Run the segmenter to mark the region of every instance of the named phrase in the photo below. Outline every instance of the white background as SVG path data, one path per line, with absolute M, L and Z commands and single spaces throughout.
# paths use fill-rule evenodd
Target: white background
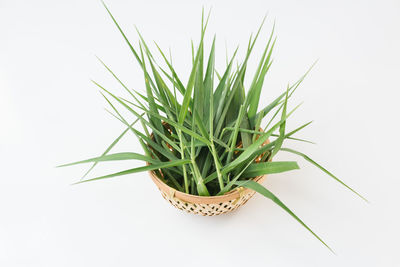
M 94 55 L 101 57 L 130 87 L 143 92 L 142 75 L 131 54 L 99 1 L 34 1 L 0 0 L 0 266 L 157 266 L 245 266 L 400 266 L 399 249 L 399 139 L 400 1 L 110 1 L 106 2 L 135 45 L 138 39 L 133 26 L 137 24 L 148 41 L 156 40 L 164 50 L 171 48 L 175 65 L 186 80 L 190 64 L 190 38 L 198 42 L 201 7 L 213 8 L 208 33 L 208 42 L 217 33 L 217 65 L 221 70 L 225 63 L 225 42 L 230 55 L 238 43 L 241 48 L 239 55 L 241 60 L 250 33 L 256 29 L 265 14 L 269 12 L 267 22 L 250 64 L 252 72 L 275 18 L 278 38 L 272 67 L 265 84 L 261 102 L 267 104 L 284 89 L 288 83 L 297 80 L 315 60 L 319 62 L 294 97 L 291 107 L 303 101 L 303 105 L 287 124 L 290 130 L 311 119 L 315 122 L 298 136 L 314 140 L 317 144 L 290 143 L 286 144 L 307 153 L 369 199 L 371 203 L 366 203 L 324 174 L 299 158 L 301 170 L 279 175 L 271 175 L 264 184 L 291 208 L 336 251 L 335 256 L 280 208 L 261 196 L 256 196 L 242 209 L 229 215 L 209 218 L 191 215 L 176 210 L 163 200 L 146 173 L 74 186 L 70 186 L 86 171 L 86 166 L 56 169 L 55 165 L 99 155 L 122 130 L 123 126 L 103 110 L 107 105 L 89 79 L 94 79 L 115 92 L 123 94 L 122 90 L 98 62 Z M 104 164 L 91 174 L 103 174 L 142 164 L 131 162 L 122 164 Z M 131 134 L 114 151 L 142 151 Z M 293 156 L 282 153 L 277 158 L 291 160 Z

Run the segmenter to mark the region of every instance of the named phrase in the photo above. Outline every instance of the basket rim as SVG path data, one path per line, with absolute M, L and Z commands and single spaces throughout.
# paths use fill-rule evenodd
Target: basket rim
M 198 204 L 210 204 L 221 203 L 237 199 L 248 193 L 254 192 L 255 191 L 241 186 L 234 188 L 223 195 L 217 196 L 202 196 L 185 193 L 173 188 L 166 184 L 159 178 L 155 175 L 154 171 L 148 171 L 151 178 L 160 190 L 173 197 L 177 198 L 186 202 Z M 263 175 L 248 179 L 260 183 L 266 178 L 266 175 Z M 268 138 L 263 145 L 271 142 Z M 164 126 L 168 126 L 168 123 L 164 122 L 163 123 Z M 146 165 L 150 165 L 150 163 L 146 161 Z M 264 129 L 260 128 L 261 132 Z M 151 135 L 153 138 L 153 133 Z
M 160 178 L 157 177 L 153 171 L 149 171 L 149 174 L 154 183 L 156 184 L 159 189 L 167 194 L 186 202 L 198 204 L 208 204 L 221 203 L 232 200 L 237 199 L 244 195 L 253 191 L 253 190 L 247 188 L 241 187 L 234 188 L 223 195 L 215 196 L 202 196 L 190 194 L 183 192 L 179 191 L 163 182 Z M 260 183 L 266 178 L 266 174 L 262 176 L 258 176 L 253 178 L 252 180 Z

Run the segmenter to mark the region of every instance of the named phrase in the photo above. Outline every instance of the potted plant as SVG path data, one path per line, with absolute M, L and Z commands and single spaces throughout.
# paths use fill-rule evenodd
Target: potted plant
M 101 161 L 138 160 L 147 163 L 142 167 L 134 168 L 94 178 L 82 180 L 76 183 L 82 183 L 146 171 L 160 190 L 163 197 L 176 207 L 187 212 L 204 215 L 216 215 L 233 211 L 245 203 L 257 192 L 272 200 L 306 228 L 325 245 L 330 248 L 284 204 L 271 192 L 261 184 L 266 174 L 279 173 L 294 170 L 300 168 L 295 161 L 274 161 L 274 156 L 281 151 L 290 152 L 302 157 L 316 166 L 359 196 L 361 196 L 328 171 L 304 154 L 282 146 L 286 139 L 308 142 L 293 136 L 312 122 L 309 122 L 291 131 L 287 131 L 286 122 L 297 107 L 289 111 L 287 107 L 288 102 L 309 71 L 296 82 L 288 87 L 268 105 L 259 107 L 260 95 L 265 77 L 272 63 L 271 55 L 275 44 L 274 29 L 271 33 L 249 87 L 245 89 L 244 83 L 248 60 L 259 35 L 263 22 L 254 37 L 250 39 L 243 62 L 236 67 L 233 62 L 237 54 L 236 50 L 222 73 L 218 73 L 214 67 L 215 55 L 215 37 L 208 55 L 205 54 L 204 39 L 209 16 L 205 20 L 203 12 L 200 41 L 196 49 L 192 46 L 192 66 L 188 81 L 185 85 L 176 72 L 170 60 L 157 45 L 166 67 L 161 67 L 155 60 L 148 46 L 139 32 L 139 48 L 134 48 L 107 7 L 104 5 L 143 71 L 145 84 L 145 94 L 129 89 L 104 62 L 100 61 L 107 70 L 130 95 L 132 99 L 126 99 L 116 95 L 95 82 L 113 111 L 113 115 L 127 127 L 106 150 L 101 156 L 60 166 L 67 166 L 84 163 L 94 163 L 85 176 Z M 144 154 L 134 152 L 108 153 L 127 132 L 132 132 L 142 146 Z M 115 104 L 129 111 L 137 119 L 132 123 L 121 115 Z M 140 123 L 142 130 L 137 127 L 136 123 Z M 261 123 L 268 117 L 267 124 Z

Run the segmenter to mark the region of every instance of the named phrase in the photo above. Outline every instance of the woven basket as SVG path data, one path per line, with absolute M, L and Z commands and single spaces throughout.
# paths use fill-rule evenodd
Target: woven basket
M 205 216 L 212 216 L 230 212 L 235 210 L 246 203 L 255 193 L 255 191 L 246 188 L 240 187 L 234 189 L 221 196 L 197 196 L 178 191 L 175 189 L 169 186 L 162 181 L 151 171 L 150 176 L 160 191 L 162 196 L 172 205 L 177 208 L 193 214 L 199 214 Z M 260 176 L 252 179 L 260 184 L 267 176 Z
M 157 177 L 153 171 L 149 172 L 152 181 L 156 184 L 162 195 L 170 204 L 179 209 L 194 214 L 199 214 L 205 216 L 212 216 L 230 212 L 235 210 L 246 203 L 255 193 L 255 191 L 242 187 L 238 187 L 220 196 L 198 196 L 181 192 L 169 186 Z M 253 180 L 259 183 L 265 180 L 266 176 L 256 176 Z M 170 131 L 168 123 L 162 122 L 165 128 Z M 269 138 L 261 145 L 263 146 L 270 143 Z M 259 162 L 263 155 L 261 155 L 255 159 L 255 162 Z M 242 147 L 241 142 L 237 147 Z M 151 138 L 153 138 L 153 134 L 151 134 Z M 261 132 L 263 129 L 259 128 Z M 172 147 L 170 147 L 171 151 Z

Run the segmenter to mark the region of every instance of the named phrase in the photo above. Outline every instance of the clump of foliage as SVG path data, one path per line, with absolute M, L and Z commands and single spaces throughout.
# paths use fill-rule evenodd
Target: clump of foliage
M 205 20 L 203 12 L 200 41 L 195 51 L 192 43 L 192 66 L 188 81 L 185 86 L 173 67 L 172 62 L 157 45 L 158 50 L 165 62 L 165 67 L 161 67 L 155 60 L 148 46 L 138 31 L 139 48 L 134 48 L 107 7 L 108 12 L 143 71 L 145 86 L 145 94 L 130 89 L 100 60 L 105 67 L 116 80 L 130 95 L 131 99 L 117 96 L 96 82 L 102 94 L 112 109 L 112 114 L 127 127 L 101 156 L 61 166 L 66 166 L 83 163 L 93 163 L 86 176 L 98 162 L 122 160 L 139 160 L 149 163 L 145 166 L 134 168 L 91 179 L 82 180 L 78 183 L 98 180 L 145 171 L 152 171 L 167 184 L 177 190 L 190 194 L 202 196 L 221 195 L 239 186 L 246 187 L 256 191 L 275 202 L 305 227 L 322 242 L 327 245 L 271 192 L 252 179 L 257 176 L 299 169 L 298 163 L 291 161 L 271 161 L 280 150 L 296 154 L 313 164 L 358 195 L 357 193 L 328 171 L 304 154 L 295 150 L 283 147 L 284 141 L 288 139 L 309 142 L 293 136 L 312 122 L 309 122 L 291 131 L 286 131 L 286 122 L 295 109 L 287 111 L 287 102 L 304 79 L 308 72 L 296 82 L 288 87 L 268 105 L 260 107 L 260 96 L 264 81 L 272 63 L 271 55 L 276 41 L 273 28 L 269 37 L 249 87 L 246 91 L 244 83 L 248 61 L 261 29 L 261 25 L 254 37 L 250 37 L 244 60 L 240 65 L 234 66 L 237 49 L 228 63 L 225 71 L 219 74 L 215 68 L 215 36 L 207 56 L 205 55 L 204 38 L 209 16 Z M 134 134 L 142 146 L 144 153 L 127 152 L 110 154 L 109 152 L 128 131 Z M 115 107 L 116 103 L 131 113 L 136 119 L 132 124 Z M 270 115 L 268 122 L 262 127 L 263 119 Z M 143 131 L 134 126 L 137 122 L 141 124 Z

